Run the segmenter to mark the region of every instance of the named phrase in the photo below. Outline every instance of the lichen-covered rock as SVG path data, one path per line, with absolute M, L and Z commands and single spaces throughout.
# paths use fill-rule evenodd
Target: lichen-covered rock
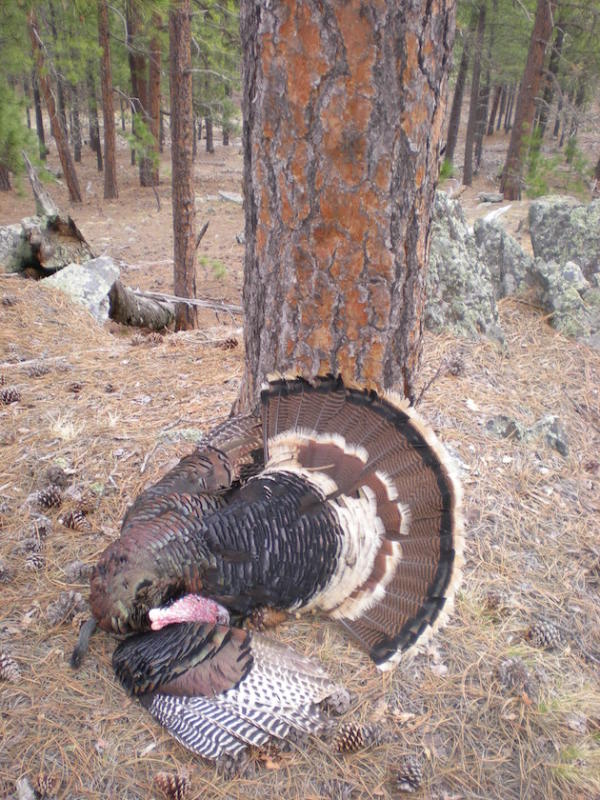
M 532 244 L 535 256 L 543 261 L 563 263 L 573 260 L 580 266 L 584 276 L 594 285 L 598 286 L 600 278 L 600 200 L 596 200 L 588 205 L 578 203 L 568 196 L 542 197 L 531 204 L 529 212 L 529 224 Z
M 80 304 L 86 306 L 99 323 L 105 322 L 108 318 L 109 305 L 108 294 L 113 283 L 118 279 L 120 272 L 119 268 L 109 256 L 102 256 L 80 264 L 70 264 L 59 272 L 48 278 L 44 279 L 43 285 L 59 288 Z
M 530 274 L 530 282 L 537 290 L 537 300 L 550 315 L 549 321 L 553 327 L 568 336 L 579 339 L 586 340 L 593 345 L 593 338 L 600 330 L 600 290 L 590 284 L 579 265 L 572 260 L 560 265 L 555 261 L 546 262 L 537 258 Z
M 460 335 L 475 336 L 483 334 L 501 338 L 495 294 L 488 265 L 481 260 L 474 237 L 469 229 L 459 202 L 451 199 L 444 192 L 437 192 L 435 199 L 432 223 L 430 257 L 427 284 L 427 302 L 425 310 L 425 326 L 436 331 L 448 327 Z
M 533 267 L 533 259 L 524 251 L 516 240 L 506 232 L 498 222 L 484 219 L 477 219 L 474 224 L 474 236 L 482 259 L 487 266 L 492 280 L 495 296 L 497 300 L 516 293 L 525 286 L 529 274 Z
M 22 229 L 20 223 L 6 226 L 0 226 L 0 274 L 16 272 L 20 271 L 22 267 L 22 262 L 21 251 L 23 239 L 22 238 Z

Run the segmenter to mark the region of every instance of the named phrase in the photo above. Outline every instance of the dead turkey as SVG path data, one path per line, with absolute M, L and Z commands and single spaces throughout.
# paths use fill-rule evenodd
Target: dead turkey
M 368 651 L 380 669 L 389 669 L 403 653 L 428 636 L 447 614 L 460 573 L 462 538 L 459 488 L 449 458 L 429 427 L 399 398 L 344 386 L 340 380 L 326 376 L 311 383 L 301 379 L 270 381 L 261 394 L 261 415 L 232 419 L 209 434 L 200 448 L 136 500 L 126 514 L 120 538 L 105 551 L 92 576 L 90 598 L 93 612 L 101 627 L 123 633 L 149 628 L 149 611 L 187 593 L 202 593 L 242 618 L 259 607 L 299 611 L 318 610 L 340 621 Z

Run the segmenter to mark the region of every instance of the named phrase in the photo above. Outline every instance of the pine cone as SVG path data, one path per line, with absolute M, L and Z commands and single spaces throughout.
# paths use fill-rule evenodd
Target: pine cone
M 35 571 L 42 569 L 45 563 L 44 557 L 41 553 L 37 552 L 32 552 L 25 558 L 25 567 L 30 570 Z
M 486 611 L 493 612 L 500 615 L 506 613 L 513 603 L 509 594 L 509 593 L 501 589 L 491 588 L 485 595 L 483 599 L 483 604 Z
M 33 378 L 40 377 L 49 373 L 51 368 L 46 364 L 40 361 L 36 361 L 27 368 L 27 375 Z
M 6 653 L 0 651 L 0 679 L 13 683 L 17 683 L 21 675 L 20 669 L 16 661 Z
M 59 507 L 62 502 L 62 493 L 60 487 L 56 485 L 51 485 L 39 491 L 37 495 L 37 503 L 40 508 L 46 508 Z
M 16 388 L 12 387 L 6 387 L 0 391 L 0 405 L 6 405 L 11 404 L 17 402 L 21 400 L 21 394 Z
M 57 775 L 50 773 L 40 773 L 36 779 L 35 788 L 41 800 L 50 800 L 56 796 L 60 781 Z
M 64 569 L 66 579 L 68 583 L 77 583 L 86 582 L 92 571 L 93 567 L 79 560 L 75 560 L 67 565 Z
M 221 349 L 226 350 L 231 350 L 237 347 L 239 343 L 237 339 L 232 337 L 226 339 L 221 342 L 219 342 L 217 346 Z
M 152 332 L 145 337 L 146 343 L 155 346 L 163 343 L 163 336 L 157 332 Z
M 333 744 L 333 749 L 338 752 L 355 752 L 376 743 L 380 732 L 376 726 L 353 722 L 348 722 L 342 724 L 338 729 L 334 737 Z
M 144 336 L 140 333 L 138 332 L 133 335 L 130 341 L 131 346 L 138 346 L 144 343 Z M 160 773 L 158 774 L 162 774 L 164 773 Z
M 45 471 L 44 476 L 48 484 L 56 485 L 61 488 L 65 488 L 71 483 L 71 477 L 67 474 L 63 468 L 55 464 L 48 467 Z
M 104 388 L 105 393 L 106 393 L 110 394 L 115 392 L 116 390 L 115 386 L 111 383 L 107 383 Z
M 77 508 L 72 511 L 70 511 L 63 515 L 59 520 L 62 525 L 68 528 L 79 531 L 90 530 L 91 526 L 84 513 L 80 508 Z
M 0 584 L 9 582 L 13 578 L 12 573 L 10 569 L 9 569 L 4 561 L 0 559 Z
M 46 516 L 42 514 L 33 514 L 31 524 L 29 528 L 29 536 L 40 540 L 45 540 L 52 531 L 52 521 Z
M 154 780 L 155 784 L 160 788 L 169 800 L 184 800 L 185 797 L 190 787 L 188 778 L 184 775 L 180 774 L 173 774 L 162 771 L 155 775 Z
M 401 761 L 396 777 L 396 784 L 399 791 L 412 793 L 418 790 L 422 782 L 423 774 L 422 762 L 417 756 L 405 756 Z
M 552 621 L 542 618 L 538 618 L 531 626 L 526 633 L 526 638 L 533 646 L 551 650 L 557 648 L 564 642 L 564 638 L 560 629 Z
M 65 622 L 69 622 L 74 618 L 77 613 L 87 610 L 87 605 L 80 593 L 70 590 L 61 592 L 57 600 L 49 605 L 46 612 L 46 617 L 50 625 L 57 625 Z
M 5 376 L 2 374 L 0 374 L 0 386 L 4 386 L 5 382 Z
M 67 390 L 71 393 L 78 395 L 81 391 L 83 387 L 83 383 L 78 381 L 74 381 L 68 385 Z
M 16 305 L 18 301 L 17 297 L 13 295 L 4 295 L 2 298 L 2 305 L 8 307 Z
M 516 657 L 503 660 L 500 664 L 497 670 L 497 677 L 503 687 L 513 694 L 520 695 L 524 693 L 532 700 L 536 700 L 539 692 L 539 686 L 538 682 L 522 659 Z

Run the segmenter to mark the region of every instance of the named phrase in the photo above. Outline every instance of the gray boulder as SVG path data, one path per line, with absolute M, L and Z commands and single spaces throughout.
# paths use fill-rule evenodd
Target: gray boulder
M 22 238 L 22 229 L 20 223 L 6 226 L 0 226 L 0 274 L 6 273 L 19 272 L 22 268 L 22 256 L 21 252 Z
M 580 267 L 584 276 L 596 286 L 600 286 L 600 200 L 596 200 L 588 205 L 578 203 L 571 198 L 562 196 L 540 198 L 531 204 L 529 214 L 529 224 L 534 255 L 544 261 L 564 264 L 568 261 L 575 261 Z
M 427 279 L 427 300 L 424 319 L 426 327 L 438 331 L 447 326 L 459 335 L 476 336 L 483 334 L 503 338 L 499 327 L 495 293 L 489 268 L 481 258 L 473 235 L 469 229 L 459 202 L 451 199 L 444 192 L 437 192 L 435 198 L 432 223 L 429 267 Z
M 477 219 L 474 224 L 474 234 L 476 243 L 479 249 L 481 258 L 486 264 L 489 270 L 494 289 L 495 296 L 497 300 L 516 293 L 527 284 L 528 276 L 533 267 L 533 259 L 524 251 L 516 240 L 506 232 L 502 226 L 497 222 L 484 219 Z
M 537 258 L 531 273 L 531 281 L 537 289 L 537 300 L 550 315 L 550 322 L 553 327 L 568 336 L 587 341 L 594 346 L 600 330 L 600 289 L 592 286 L 577 263 L 571 260 L 561 265 L 555 261 L 546 262 Z
M 109 256 L 102 256 L 80 264 L 70 264 L 59 272 L 43 280 L 42 284 L 60 289 L 67 294 L 75 301 L 87 307 L 96 320 L 100 323 L 105 322 L 108 318 L 109 305 L 108 294 L 111 287 L 120 274 L 119 268 Z

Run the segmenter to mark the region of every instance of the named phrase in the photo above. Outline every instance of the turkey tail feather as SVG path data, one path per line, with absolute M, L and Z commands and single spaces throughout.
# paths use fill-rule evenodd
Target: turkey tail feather
M 320 377 L 311 383 L 303 379 L 271 378 L 261 395 L 266 471 L 284 470 L 303 475 L 307 481 L 317 486 L 338 517 L 343 540 L 342 559 L 328 587 L 309 602 L 338 619 L 364 644 L 381 670 L 390 669 L 405 653 L 428 638 L 447 618 L 460 577 L 463 541 L 460 486 L 450 458 L 431 429 L 405 401 L 394 394 L 382 394 L 344 386 L 340 378 Z

